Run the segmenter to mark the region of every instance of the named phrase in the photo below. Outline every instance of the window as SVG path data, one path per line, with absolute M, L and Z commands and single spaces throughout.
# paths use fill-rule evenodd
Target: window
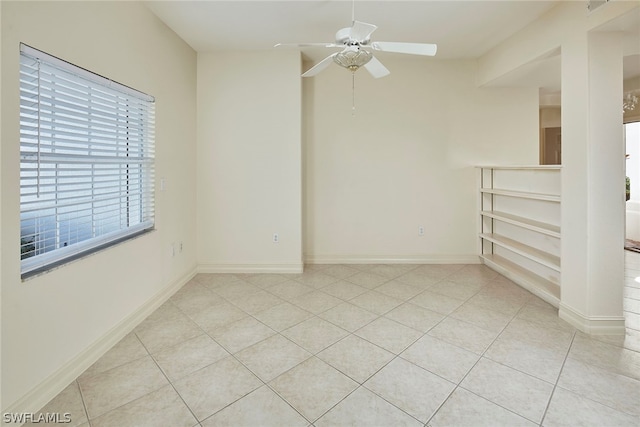
M 152 229 L 154 225 L 154 101 L 152 97 L 68 63 L 25 45 L 21 43 L 20 80 L 20 175 L 21 267 L 23 277 L 35 273 Z

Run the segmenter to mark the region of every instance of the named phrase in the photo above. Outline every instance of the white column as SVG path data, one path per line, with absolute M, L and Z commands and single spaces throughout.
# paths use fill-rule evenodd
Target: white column
M 624 278 L 624 147 L 622 131 L 622 39 L 619 33 L 592 32 L 578 36 L 562 45 L 562 126 L 563 130 L 562 215 L 562 275 L 560 317 L 587 333 L 598 334 L 625 333 L 622 306 Z

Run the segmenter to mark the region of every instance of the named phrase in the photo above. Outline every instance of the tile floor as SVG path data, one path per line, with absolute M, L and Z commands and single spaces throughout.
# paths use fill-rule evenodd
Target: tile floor
M 353 425 L 372 426 L 640 426 L 640 284 L 633 279 L 640 274 L 640 254 L 627 253 L 625 300 L 627 336 L 590 338 L 561 321 L 552 307 L 486 267 L 478 265 L 349 265 L 309 266 L 302 275 L 253 274 L 199 274 L 41 410 L 45 412 L 72 412 L 72 425 L 97 427 L 152 426 L 325 426 Z

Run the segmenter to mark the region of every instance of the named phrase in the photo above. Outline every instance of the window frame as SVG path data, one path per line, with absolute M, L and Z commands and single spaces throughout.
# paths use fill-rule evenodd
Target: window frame
M 21 275 L 24 279 L 130 239 L 155 229 L 155 98 L 22 43 L 20 47 L 20 221 Z M 75 218 L 75 237 L 60 240 L 61 227 L 70 231 Z M 38 219 L 46 218 L 45 231 L 38 231 Z M 25 257 L 25 246 L 32 254 Z

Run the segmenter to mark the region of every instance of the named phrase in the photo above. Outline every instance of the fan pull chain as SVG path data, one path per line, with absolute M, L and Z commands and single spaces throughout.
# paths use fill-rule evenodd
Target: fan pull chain
M 352 117 L 355 117 L 356 108 L 355 105 L 355 73 L 356 72 L 352 71 Z

